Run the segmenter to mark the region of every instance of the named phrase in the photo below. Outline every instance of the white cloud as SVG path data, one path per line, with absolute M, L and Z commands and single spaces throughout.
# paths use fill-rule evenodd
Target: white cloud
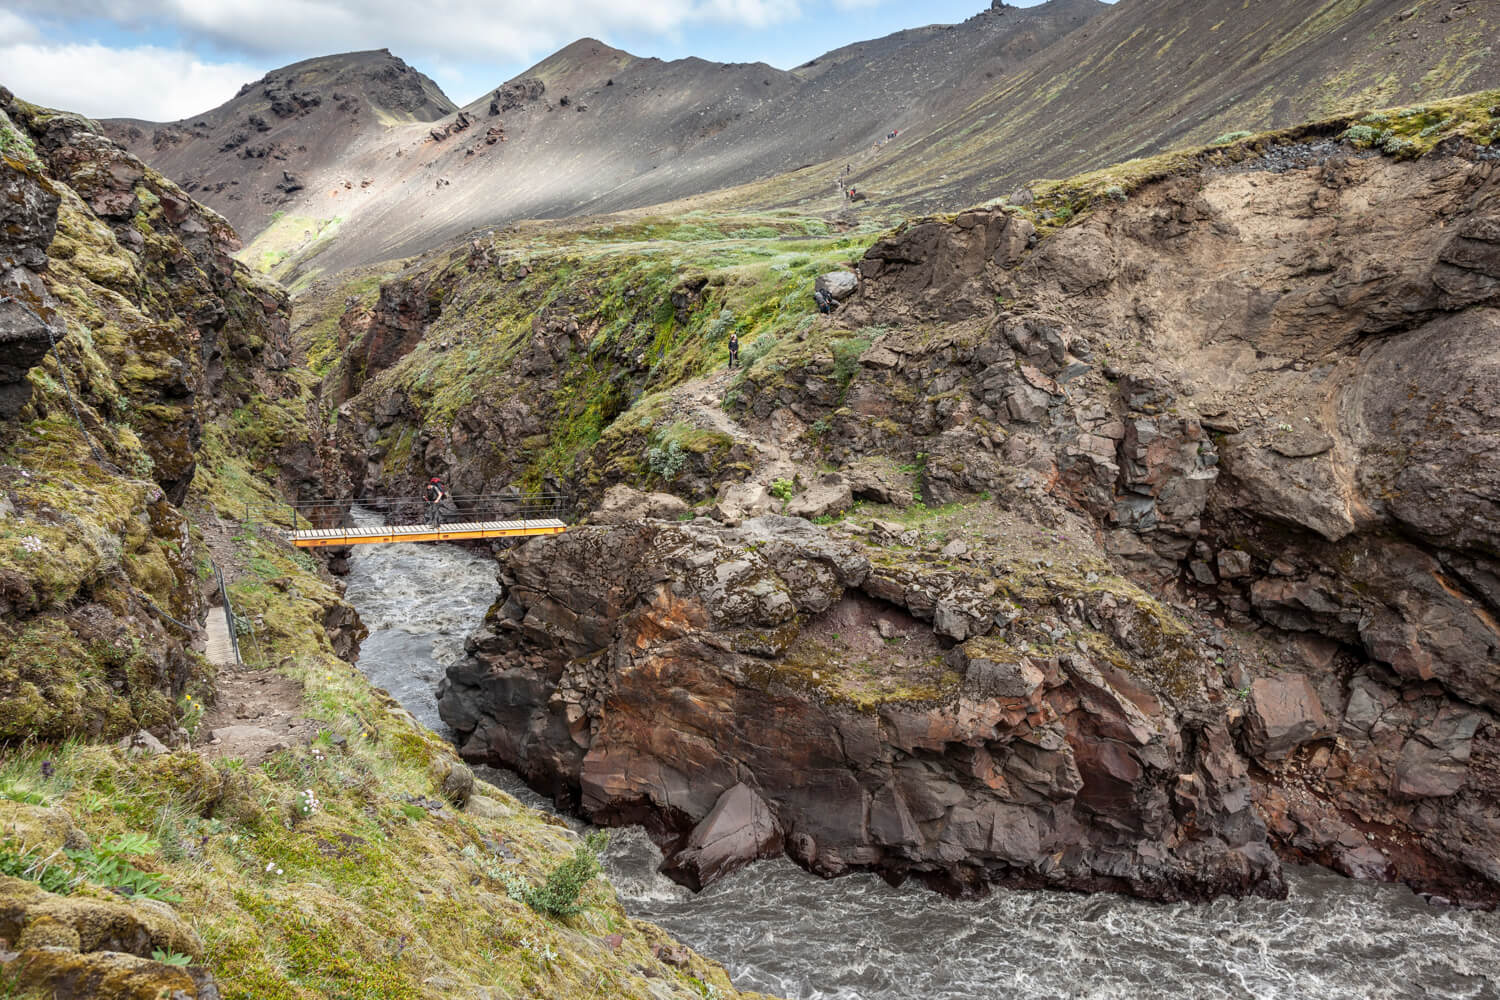
M 0 46 L 23 42 L 28 42 L 34 40 L 38 34 L 35 28 L 16 14 L 8 10 L 0 9 Z
M 697 6 L 696 16 L 733 24 L 738 24 L 754 28 L 764 27 L 796 18 L 800 13 L 799 0 L 702 0 Z
M 5 75 L 0 81 L 26 101 L 97 117 L 125 116 L 160 121 L 182 118 L 212 108 L 233 97 L 241 85 L 259 78 L 265 70 L 240 62 L 208 63 L 187 52 L 157 47 L 111 48 L 97 44 L 45 44 L 25 43 L 0 45 L 0 67 Z
M 582 36 L 678 38 L 693 27 L 760 29 L 798 19 L 806 6 L 822 5 L 826 0 L 429 0 L 169 0 L 6 0 L 0 15 L 0 80 L 25 99 L 98 117 L 124 116 L 161 121 L 195 115 L 232 98 L 240 86 L 274 68 L 301 58 L 361 49 L 388 48 L 417 68 L 445 78 L 445 82 L 492 86 L 504 76 Z M 230 62 L 206 58 L 198 52 L 225 52 Z M 832 0 L 835 5 L 875 3 L 881 0 Z M 79 25 L 88 25 L 94 37 L 80 37 Z M 156 44 L 138 44 L 142 33 Z M 475 95 L 453 93 L 461 102 Z M 443 66 L 463 69 L 443 74 Z
M 799 17 L 803 0 L 462 0 L 431 0 L 422 4 L 404 0 L 69 0 L 65 19 L 59 19 L 56 0 L 6 0 L 11 7 L 53 24 L 86 19 L 133 29 L 174 30 L 191 42 L 210 42 L 226 51 L 280 56 L 291 48 L 318 54 L 387 46 L 408 58 L 510 61 L 539 57 L 583 35 L 608 33 L 669 34 L 697 24 L 714 23 L 759 28 Z

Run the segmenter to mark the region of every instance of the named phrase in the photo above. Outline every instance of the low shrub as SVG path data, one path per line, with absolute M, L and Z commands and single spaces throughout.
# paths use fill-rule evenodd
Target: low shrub
M 1368 148 L 1376 144 L 1380 139 L 1382 135 L 1381 131 L 1369 125 L 1359 124 L 1347 128 L 1340 138 L 1360 148 Z
M 524 890 L 524 902 L 539 913 L 559 919 L 565 919 L 581 913 L 585 906 L 578 900 L 584 886 L 600 872 L 599 855 L 607 845 L 607 835 L 601 830 L 588 835 L 576 848 L 573 856 L 552 869 L 541 886 L 530 887 Z

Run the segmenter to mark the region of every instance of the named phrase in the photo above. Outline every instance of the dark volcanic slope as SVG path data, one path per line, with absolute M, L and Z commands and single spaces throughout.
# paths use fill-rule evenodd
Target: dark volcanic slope
M 737 183 L 866 149 L 890 132 L 928 127 L 966 106 L 1027 60 L 1084 25 L 1108 6 L 1095 0 L 1055 0 L 1033 8 L 995 7 L 958 24 L 918 28 L 835 50 L 792 72 L 806 82 L 799 90 L 768 103 L 743 123 L 730 139 L 741 161 L 726 182 Z
M 273 258 L 319 236 L 327 220 L 342 219 L 336 240 L 319 266 L 336 267 L 420 249 L 468 229 L 518 217 L 563 215 L 644 205 L 736 184 L 865 149 L 886 132 L 940 120 L 984 93 L 999 78 L 1106 8 L 1096 0 L 1053 0 L 1034 9 L 995 8 L 958 25 L 917 29 L 841 49 L 791 73 L 760 64 L 720 64 L 697 60 L 640 59 L 591 39 L 581 39 L 439 124 L 348 138 L 342 156 L 309 158 L 306 168 L 290 168 L 305 189 L 285 205 L 275 183 L 256 192 L 297 219 L 270 233 L 261 245 Z M 165 172 L 213 180 L 197 193 L 208 202 L 231 212 L 234 179 L 255 168 L 234 149 L 222 153 L 212 137 L 171 148 L 176 160 L 142 149 Z M 237 214 L 248 240 L 263 227 L 269 215 Z
M 103 123 L 108 134 L 226 216 L 243 235 L 250 236 L 264 227 L 273 212 L 292 200 L 306 177 L 340 161 L 358 137 L 391 125 L 430 121 L 452 113 L 457 108 L 432 80 L 383 49 L 311 59 L 279 69 L 242 88 L 233 100 L 205 114 L 166 125 L 120 118 Z
M 1062 177 L 1184 144 L 1206 143 L 1229 131 L 1277 128 L 1355 108 L 1406 104 L 1492 87 L 1500 80 L 1500 53 L 1492 43 L 1500 29 L 1500 3 L 1456 0 L 1253 0 L 1124 0 L 1038 56 L 963 113 L 929 134 L 898 142 L 860 179 L 873 195 L 900 199 L 908 208 L 964 204 L 1004 194 L 1015 185 L 1039 177 Z
M 995 8 L 958 25 L 914 30 L 831 53 L 822 73 L 784 72 L 762 64 L 719 64 L 695 60 L 636 59 L 591 39 L 582 39 L 464 110 L 474 123 L 436 144 L 405 150 L 422 172 L 403 171 L 399 189 L 380 181 L 389 151 L 375 151 L 357 167 L 383 189 L 379 199 L 345 222 L 318 266 L 333 270 L 383 257 L 412 253 L 474 228 L 518 217 L 550 217 L 639 207 L 726 187 L 867 150 L 884 134 L 943 119 L 985 92 L 1000 77 L 1106 8 L 1095 0 L 1055 0 L 1031 9 Z M 505 142 L 487 142 L 495 127 L 504 129 Z M 270 250 L 286 248 L 277 235 Z
M 580 40 L 435 126 L 335 131 L 303 139 L 308 165 L 249 162 L 237 145 L 218 153 L 213 138 L 186 141 L 153 158 L 255 236 L 273 204 L 288 216 L 256 238 L 257 261 L 303 260 L 320 248 L 314 267 L 330 270 L 416 252 L 476 228 L 523 217 L 553 217 L 636 208 L 775 177 L 771 183 L 727 196 L 733 203 L 837 211 L 844 207 L 834 184 L 839 164 L 854 164 L 853 181 L 888 213 L 959 207 L 997 196 L 1035 177 L 1062 176 L 1240 129 L 1262 129 L 1348 109 L 1416 102 L 1500 82 L 1500 57 L 1489 41 L 1500 27 L 1500 4 L 1441 0 L 1123 0 L 1111 8 L 1092 0 L 1053 0 L 1031 9 L 996 7 L 957 25 L 920 28 L 839 49 L 789 73 L 764 65 L 640 59 L 590 39 Z M 232 196 L 263 201 L 256 213 L 237 209 Z

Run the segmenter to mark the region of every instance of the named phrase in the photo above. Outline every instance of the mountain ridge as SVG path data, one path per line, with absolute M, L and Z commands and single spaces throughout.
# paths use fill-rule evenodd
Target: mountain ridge
M 921 139 L 947 167 L 945 180 L 905 163 L 882 163 L 865 178 L 872 193 L 888 186 L 922 193 L 906 207 L 923 209 L 994 197 L 1037 177 L 1060 178 L 1179 145 L 1205 144 L 1220 134 L 1280 128 L 1350 110 L 1414 103 L 1492 86 L 1500 77 L 1500 55 L 1481 43 L 1500 29 L 1500 17 L 1490 9 L 1464 4 L 1412 5 L 1394 0 L 1323 4 L 1310 13 L 1302 3 L 1283 0 L 1244 6 L 1188 0 L 1125 0 L 1036 58 L 967 111 Z M 1037 135 L 1077 140 L 1037 143 Z
M 332 218 L 342 220 L 326 268 L 401 255 L 473 229 L 517 217 L 561 215 L 635 207 L 743 182 L 862 149 L 946 105 L 972 100 L 990 75 L 1015 66 L 1106 7 L 1095 0 L 1052 0 L 1038 7 L 984 12 L 961 24 L 906 32 L 836 51 L 876 52 L 876 57 L 852 67 L 847 59 L 811 80 L 759 63 L 719 64 L 693 57 L 671 61 L 637 57 L 592 38 L 579 39 L 438 122 L 438 126 L 367 130 L 335 156 L 288 161 L 299 188 L 288 192 L 274 173 L 254 221 L 273 227 L 254 251 L 267 259 L 303 253 L 327 234 Z M 228 196 L 188 180 L 188 186 L 212 204 Z M 222 159 L 225 153 L 203 141 L 197 145 L 206 160 Z M 247 243 L 263 231 L 254 224 L 244 229 Z M 290 218 L 278 229 L 272 216 L 279 211 Z M 494 193 L 501 176 L 504 194 Z
M 1226 1 L 1128 0 L 1110 7 L 1092 0 L 1055 0 L 1032 8 L 992 7 L 957 25 L 919 27 L 833 50 L 790 71 L 757 64 L 640 58 L 592 38 L 579 39 L 441 120 L 335 136 L 280 172 L 258 167 L 260 206 L 252 213 L 224 209 L 252 244 L 246 258 L 283 279 L 407 256 L 475 231 L 523 218 L 553 218 L 634 210 L 695 198 L 750 199 L 739 208 L 817 211 L 847 223 L 959 208 L 1003 196 L 1038 177 L 1067 176 L 1186 143 L 1367 107 L 1434 98 L 1500 77 L 1500 56 L 1477 42 L 1500 20 L 1472 5 L 1404 7 L 1392 0 L 1327 5 L 1311 11 L 1295 0 L 1273 0 L 1250 7 Z M 853 212 L 836 185 L 845 167 L 870 202 Z M 194 186 L 212 204 L 236 195 Z M 204 163 L 226 156 L 197 144 Z M 207 174 L 233 173 L 233 165 L 208 167 Z

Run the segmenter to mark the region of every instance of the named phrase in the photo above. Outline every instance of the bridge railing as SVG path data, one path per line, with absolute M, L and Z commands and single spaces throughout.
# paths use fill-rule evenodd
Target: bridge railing
M 314 499 L 275 505 L 254 505 L 246 508 L 245 518 L 248 523 L 264 523 L 292 531 L 315 529 L 413 525 L 427 523 L 430 505 L 422 497 L 399 496 L 350 499 Z M 450 495 L 439 506 L 439 515 L 443 523 L 481 522 L 550 519 L 568 520 L 572 512 L 572 497 L 559 493 L 537 493 L 502 492 L 488 494 Z

